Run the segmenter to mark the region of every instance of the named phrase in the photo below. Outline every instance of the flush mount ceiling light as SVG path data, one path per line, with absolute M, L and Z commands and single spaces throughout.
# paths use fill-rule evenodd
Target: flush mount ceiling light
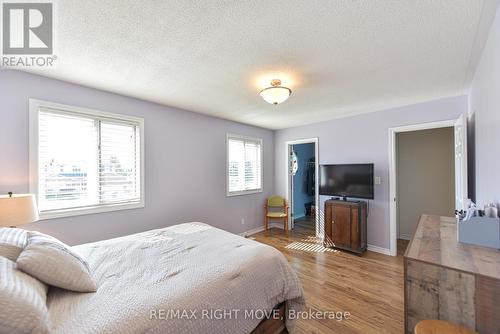
M 271 82 L 271 87 L 266 88 L 260 91 L 261 97 L 268 103 L 276 105 L 283 102 L 288 99 L 292 92 L 289 88 L 281 86 L 281 80 L 277 79 L 273 79 Z

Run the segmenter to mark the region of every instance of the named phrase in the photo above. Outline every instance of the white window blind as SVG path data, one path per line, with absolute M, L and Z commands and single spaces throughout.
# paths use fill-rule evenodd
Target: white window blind
M 46 107 L 39 107 L 38 114 L 38 202 L 40 213 L 67 210 L 73 210 L 142 203 L 141 181 L 141 124 L 127 119 L 113 118 L 54 109 Z
M 235 135 L 227 135 L 227 195 L 235 195 L 262 191 L 262 140 L 243 137 Z

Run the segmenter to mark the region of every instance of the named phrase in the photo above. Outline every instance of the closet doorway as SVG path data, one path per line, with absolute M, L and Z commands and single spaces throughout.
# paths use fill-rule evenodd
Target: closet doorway
M 287 168 L 288 178 L 288 192 L 287 197 L 290 211 L 289 225 L 291 229 L 300 229 L 309 232 L 313 235 L 317 235 L 317 215 L 318 211 L 317 190 L 317 139 L 302 140 L 287 142 L 287 158 L 288 164 Z
M 454 131 L 453 127 L 440 128 L 397 133 L 396 137 L 397 158 L 397 218 L 398 244 L 402 244 L 399 240 L 410 240 L 419 218 L 422 213 L 444 216 L 453 216 L 455 208 L 454 139 Z
M 407 243 L 403 241 L 410 239 L 421 214 L 434 214 L 444 216 L 453 216 L 455 210 L 462 210 L 466 208 L 468 195 L 467 182 L 467 121 L 465 115 L 461 115 L 459 119 L 411 125 L 389 129 L 390 195 L 390 249 L 391 255 L 397 255 L 398 247 L 403 251 Z

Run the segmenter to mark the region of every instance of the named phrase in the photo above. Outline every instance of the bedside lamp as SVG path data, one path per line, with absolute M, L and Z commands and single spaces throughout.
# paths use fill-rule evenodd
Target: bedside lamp
M 0 227 L 8 226 L 13 227 L 20 225 L 34 222 L 39 219 L 35 196 L 32 194 L 12 194 L 10 191 L 8 195 L 0 196 Z

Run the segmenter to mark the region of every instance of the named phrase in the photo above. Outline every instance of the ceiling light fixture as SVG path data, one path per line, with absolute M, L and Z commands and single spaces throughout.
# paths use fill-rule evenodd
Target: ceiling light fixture
M 271 82 L 271 87 L 268 87 L 260 91 L 261 97 L 268 103 L 276 105 L 285 101 L 286 101 L 292 92 L 289 88 L 281 86 L 281 80 L 277 79 L 273 79 Z

